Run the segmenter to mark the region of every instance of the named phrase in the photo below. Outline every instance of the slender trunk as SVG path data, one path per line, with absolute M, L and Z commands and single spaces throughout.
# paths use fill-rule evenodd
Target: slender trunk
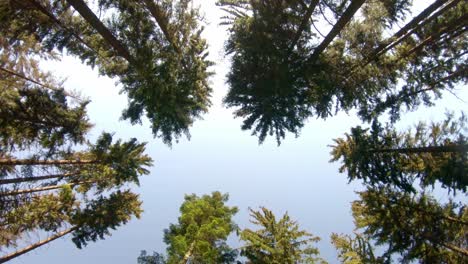
M 303 18 L 303 20 L 302 20 L 298 30 L 295 35 L 291 44 L 288 50 L 288 53 L 292 52 L 297 44 L 303 31 L 306 29 L 307 23 L 311 18 L 312 15 L 315 8 L 319 2 L 319 0 L 313 0 L 307 9 L 306 13 Z
M 459 24 L 467 20 L 468 16 L 466 13 L 465 15 L 445 26 L 439 31 L 433 34 L 426 38 L 420 43 L 409 51 L 402 57 L 397 60 L 400 60 L 406 58 L 416 52 L 420 51 L 425 47 L 430 44 L 433 43 L 438 40 L 442 35 L 446 34 L 448 35 L 455 32 L 457 35 L 457 31 L 461 29 L 461 33 L 466 32 L 466 29 L 462 29 L 464 28 L 463 24 Z
M 43 187 L 37 188 L 27 189 L 12 191 L 8 192 L 0 193 L 0 197 L 7 196 L 11 196 L 15 195 L 32 193 L 46 191 L 52 190 L 59 189 L 63 187 L 68 184 L 64 184 L 60 185 L 56 185 Z M 83 182 L 72 183 L 68 185 L 73 186 L 80 185 L 86 183 L 92 183 L 95 181 L 81 181 Z
M 63 89 L 53 87 L 42 83 L 40 82 L 25 76 L 26 75 L 21 74 L 11 70 L 1 67 L 0 66 L 0 70 L 9 74 L 20 78 L 35 84 L 47 89 L 54 91 L 60 91 Z M 64 95 L 74 98 L 74 99 L 81 100 L 81 99 L 68 93 L 64 91 L 63 90 Z
M 159 27 L 163 33 L 165 37 L 170 44 L 179 55 L 182 55 L 181 51 L 177 44 L 176 44 L 172 34 L 169 32 L 168 21 L 168 20 L 164 12 L 160 7 L 159 5 L 155 4 L 153 0 L 143 0 L 147 9 L 148 9 L 156 21 Z
M 395 153 L 404 154 L 425 153 L 439 153 L 454 152 L 458 152 L 462 153 L 464 152 L 468 152 L 468 145 L 448 145 L 446 146 L 434 146 L 422 147 L 408 148 L 388 149 L 384 149 L 372 150 L 369 152 L 374 153 Z
M 382 54 L 389 50 L 400 43 L 405 39 L 412 34 L 418 29 L 425 25 L 437 17 L 444 12 L 449 8 L 453 6 L 453 4 L 459 2 L 459 0 L 452 0 L 452 3 L 448 4 L 443 8 L 437 12 L 433 16 L 427 17 L 448 1 L 446 0 L 437 0 L 409 22 L 407 24 L 391 37 L 386 40 L 382 43 L 372 52 L 370 57 L 367 61 L 362 67 L 374 60 Z M 421 23 L 419 22 L 424 21 Z
M 122 43 L 116 39 L 116 38 L 112 33 L 99 19 L 87 5 L 83 0 L 67 0 L 73 7 L 77 11 L 78 11 L 83 18 L 101 35 L 106 42 L 112 46 L 119 56 L 124 58 L 130 63 L 134 63 L 135 61 L 128 50 L 124 47 Z
M 193 241 L 190 245 L 189 249 L 184 256 L 181 262 L 179 263 L 182 264 L 186 264 L 189 259 L 193 253 L 193 250 L 195 245 L 195 241 Z
M 468 250 L 463 248 L 458 247 L 449 243 L 442 243 L 442 247 L 443 245 L 444 247 L 453 251 L 461 254 L 465 256 L 466 257 L 468 257 Z
M 28 246 L 17 251 L 0 257 L 0 263 L 4 263 L 15 258 L 20 256 L 48 243 L 53 241 L 66 235 L 76 230 L 77 230 L 78 227 L 74 226 L 76 227 L 73 227 L 58 233 L 54 235 L 36 243 Z
M 100 162 L 96 160 L 78 160 L 80 159 L 74 160 L 48 160 L 26 159 L 0 159 L 0 166 L 9 166 L 30 165 L 69 165 L 73 164 L 78 165 L 95 164 Z
M 366 66 L 373 61 L 377 60 L 377 58 L 400 43 L 411 35 L 417 30 L 431 21 L 435 19 L 450 8 L 456 4 L 461 0 L 453 0 L 438 11 L 429 17 L 428 16 L 435 11 L 440 7 L 448 1 L 446 0 L 438 0 L 422 11 L 419 15 L 414 18 L 396 33 L 381 44 L 366 57 L 368 57 L 365 62 L 354 67 L 346 74 L 347 78 L 354 73 L 357 68 L 362 68 Z
M 0 179 L 0 185 L 10 184 L 17 183 L 28 182 L 32 182 L 42 180 L 52 179 L 69 177 L 79 175 L 79 173 L 65 173 L 63 174 L 58 174 L 39 176 L 31 177 L 27 177 L 8 179 Z
M 343 29 L 348 23 L 361 6 L 364 4 L 365 0 L 353 0 L 343 14 L 339 19 L 325 38 L 314 51 L 314 53 L 309 57 L 308 62 L 315 62 L 319 56 L 328 46 L 333 40 Z
M 182 65 L 184 69 L 187 69 L 187 64 L 184 59 L 184 54 L 183 56 L 182 51 L 176 42 L 173 35 L 173 32 L 170 32 L 168 24 L 168 20 L 166 15 L 159 5 L 158 5 L 152 0 L 143 0 L 147 9 L 148 9 L 156 21 L 159 27 L 163 33 L 166 39 L 180 57 Z
M 29 2 L 33 4 L 36 8 L 52 20 L 53 22 L 76 38 L 76 39 L 92 51 L 97 54 L 97 56 L 104 60 L 108 62 L 107 58 L 102 57 L 96 49 L 94 48 L 88 43 L 77 33 L 72 29 L 66 26 L 53 14 L 38 2 L 35 0 L 29 0 Z M 18 2 L 17 0 L 14 1 Z

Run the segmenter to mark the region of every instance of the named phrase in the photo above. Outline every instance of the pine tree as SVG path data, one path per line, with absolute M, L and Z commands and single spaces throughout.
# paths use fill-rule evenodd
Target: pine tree
M 261 211 L 257 211 L 250 209 L 251 217 L 253 218 L 252 223 L 261 227 L 259 230 L 244 229 L 240 234 L 240 239 L 246 243 L 242 248 L 241 255 L 247 257 L 250 262 L 256 264 L 261 264 L 265 263 L 276 264 L 311 263 L 325 263 L 315 256 L 319 253 L 317 248 L 313 247 L 311 244 L 316 242 L 320 239 L 307 232 L 299 229 L 298 223 L 290 219 L 287 212 L 281 219 L 277 220 L 272 212 L 262 206 Z
M 414 184 L 419 182 L 421 186 L 433 186 L 437 183 L 450 190 L 466 192 L 468 184 L 467 159 L 468 146 L 466 140 L 466 118 L 463 114 L 457 121 L 450 113 L 445 121 L 428 125 L 422 122 L 417 125 L 415 129 L 400 133 L 390 126 L 383 127 L 375 120 L 370 130 L 359 127 L 351 129 L 351 134 L 346 134 L 345 138 L 334 139 L 335 144 L 331 153 L 333 157 L 331 161 L 341 161 L 340 172 L 347 171 L 349 181 L 361 178 L 365 183 L 375 186 L 390 184 L 406 191 L 415 191 Z
M 232 220 L 232 216 L 238 212 L 237 208 L 224 205 L 228 200 L 228 195 L 214 192 L 210 195 L 204 195 L 201 197 L 194 195 L 186 195 L 185 200 L 180 209 L 181 215 L 177 224 L 171 224 L 169 228 L 165 230 L 164 241 L 168 245 L 167 252 L 168 257 L 167 263 L 222 263 L 234 263 L 236 252 L 225 243 L 227 237 L 237 228 Z

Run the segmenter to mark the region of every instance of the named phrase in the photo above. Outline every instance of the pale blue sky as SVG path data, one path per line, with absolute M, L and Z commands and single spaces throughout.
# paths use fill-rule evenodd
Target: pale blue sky
M 318 245 L 323 257 L 332 263 L 336 262 L 334 249 L 328 239 L 332 232 L 351 233 L 354 228 L 350 211 L 350 202 L 356 198 L 355 191 L 361 189 L 358 183 L 347 184 L 346 175 L 338 173 L 338 164 L 328 164 L 330 148 L 326 146 L 333 143 L 332 139 L 341 136 L 353 126 L 360 124 L 359 120 L 352 114 L 341 113 L 327 120 L 309 119 L 299 138 L 289 135 L 279 148 L 271 137 L 262 145 L 258 145 L 257 138 L 240 129 L 241 120 L 232 119 L 232 110 L 223 108 L 220 102 L 228 89 L 224 82 L 229 62 L 222 55 L 222 47 L 225 36 L 225 28 L 218 26 L 220 13 L 210 1 L 205 1 L 208 26 L 204 34 L 209 41 L 212 60 L 216 62 L 216 75 L 212 78 L 213 96 L 213 105 L 208 114 L 191 128 L 192 137 L 190 141 L 183 139 L 171 149 L 152 137 L 148 122 L 140 126 L 131 126 L 127 121 L 119 121 L 120 115 L 127 102 L 126 95 L 120 95 L 114 81 L 104 77 L 98 77 L 97 72 L 82 64 L 76 59 L 65 56 L 61 62 L 48 62 L 43 64 L 60 76 L 67 77 L 66 88 L 74 89 L 91 98 L 92 102 L 87 109 L 91 120 L 96 125 L 89 136 L 92 140 L 102 131 L 115 132 L 116 137 L 126 139 L 133 137 L 148 142 L 147 152 L 155 161 L 150 175 L 141 178 L 141 186 L 133 189 L 140 194 L 145 212 L 140 220 L 134 220 L 113 232 L 112 236 L 92 244 L 82 250 L 76 249 L 69 237 L 60 239 L 15 260 L 11 264 L 34 263 L 62 264 L 87 263 L 135 263 L 141 249 L 164 252 L 163 229 L 176 221 L 179 214 L 178 210 L 185 194 L 194 193 L 201 195 L 217 190 L 231 194 L 229 204 L 238 206 L 240 210 L 235 219 L 241 228 L 248 226 L 248 207 L 266 206 L 279 215 L 287 211 L 305 229 L 322 238 Z M 419 120 L 441 119 L 445 109 L 460 111 L 468 106 L 450 94 L 446 94 L 444 100 L 439 102 L 437 108 L 424 109 L 405 115 L 399 125 L 405 128 Z M 458 91 L 459 96 L 468 102 L 468 92 Z M 230 240 L 233 247 L 239 243 L 236 237 Z M 30 237 L 34 241 L 39 237 Z

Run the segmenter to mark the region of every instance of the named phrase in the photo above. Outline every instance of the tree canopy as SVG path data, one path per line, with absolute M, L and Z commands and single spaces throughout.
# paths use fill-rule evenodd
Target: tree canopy
M 279 144 L 287 132 L 292 132 L 297 136 L 305 121 L 311 117 L 326 118 L 338 112 L 356 109 L 363 120 L 368 122 L 388 111 L 392 121 L 396 121 L 405 109 L 412 110 L 422 103 L 432 105 L 435 98 L 439 98 L 443 90 L 452 90 L 456 83 L 466 82 L 466 20 L 464 16 L 468 5 L 463 1 L 436 1 L 400 29 L 396 25 L 406 21 L 412 1 L 364 1 L 360 0 L 346 1 L 253 1 L 234 0 L 217 2 L 229 14 L 224 18 L 230 34 L 226 44 L 226 54 L 231 55 L 231 69 L 227 76 L 227 82 L 230 88 L 224 100 L 226 106 L 236 108 L 234 115 L 243 119 L 242 129 L 252 129 L 253 133 L 258 135 L 260 143 L 269 135 L 274 135 Z M 327 35 L 323 35 L 314 23 L 326 24 L 329 19 L 324 15 L 327 11 L 337 15 L 336 21 Z M 391 36 L 385 37 L 388 31 L 395 33 Z

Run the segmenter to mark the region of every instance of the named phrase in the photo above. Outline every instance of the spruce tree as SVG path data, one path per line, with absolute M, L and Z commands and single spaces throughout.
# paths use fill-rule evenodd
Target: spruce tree
M 399 132 L 390 125 L 383 127 L 379 122 L 375 121 L 370 129 L 359 127 L 351 129 L 351 134 L 346 134 L 344 138 L 335 139 L 335 144 L 331 153 L 333 157 L 331 161 L 341 161 L 340 173 L 346 171 L 350 181 L 360 179 L 365 183 L 374 186 L 390 184 L 406 191 L 415 191 L 415 184 L 419 183 L 422 187 L 433 186 L 437 183 L 450 190 L 466 192 L 468 184 L 467 171 L 468 165 L 467 161 L 468 145 L 466 139 L 466 118 L 463 114 L 458 120 L 450 113 L 443 122 L 427 124 L 422 122 L 417 125 L 414 130 Z
M 250 209 L 250 214 L 252 218 L 251 222 L 261 228 L 257 230 L 245 229 L 240 232 L 240 239 L 246 243 L 242 248 L 241 255 L 247 257 L 250 263 L 259 264 L 283 264 L 306 263 L 325 263 L 316 256 L 319 254 L 318 249 L 311 245 L 321 239 L 305 231 L 299 229 L 299 225 L 296 221 L 291 220 L 287 213 L 282 218 L 277 221 L 274 213 L 263 207 L 258 211 Z
M 442 204 L 426 193 L 416 194 L 403 193 L 390 187 L 382 187 L 380 188 L 372 188 L 359 193 L 361 199 L 353 202 L 352 209 L 357 229 L 362 230 L 364 235 L 373 240 L 376 244 L 384 247 L 385 256 L 399 258 L 400 262 L 420 261 L 422 263 L 464 263 L 468 258 L 468 253 L 466 246 L 468 242 L 467 237 L 468 213 L 463 203 L 452 201 Z
M 99 1 L 98 6 L 101 12 L 112 12 L 112 18 L 100 20 L 85 1 L 54 1 L 36 0 L 18 1 L 14 0 L 3 4 L 0 30 L 10 37 L 12 43 L 21 44 L 21 39 L 30 36 L 39 40 L 44 47 L 43 51 L 54 50 L 65 50 L 70 54 L 78 57 L 92 66 L 97 65 L 101 73 L 112 78 L 116 77 L 123 85 L 123 91 L 128 95 L 129 104 L 123 115 L 123 119 L 129 119 L 132 124 L 140 123 L 144 115 L 150 119 L 154 135 L 162 138 L 164 142 L 170 144 L 184 134 L 189 135 L 189 128 L 197 118 L 207 111 L 210 104 L 211 89 L 208 84 L 208 79 L 211 74 L 207 69 L 212 63 L 206 59 L 207 42 L 201 37 L 200 14 L 198 8 L 193 8 L 190 0 L 170 1 Z M 73 10 L 78 11 L 78 16 Z
M 445 89 L 451 92 L 456 84 L 466 82 L 466 11 L 468 6 L 465 1 L 436 0 L 401 28 L 397 25 L 406 20 L 411 8 L 411 1 L 322 1 L 318 4 L 314 1 L 246 1 L 217 1 L 229 13 L 224 24 L 229 26 L 230 36 L 226 43 L 226 54 L 232 55 L 232 64 L 227 79 L 230 88 L 224 100 L 227 107 L 235 108 L 234 115 L 243 119 L 243 129 L 251 129 L 259 138 L 261 144 L 267 135 L 275 135 L 279 144 L 287 131 L 297 135 L 307 119 L 313 116 L 324 118 L 332 116 L 339 111 L 357 110 L 363 121 L 370 121 L 388 111 L 392 121 L 398 120 L 403 111 L 416 109 L 421 104 L 432 105 Z M 319 20 L 331 22 L 325 15 L 329 10 L 337 19 L 328 34 L 322 34 L 314 23 Z M 387 38 L 387 32 L 395 33 Z

